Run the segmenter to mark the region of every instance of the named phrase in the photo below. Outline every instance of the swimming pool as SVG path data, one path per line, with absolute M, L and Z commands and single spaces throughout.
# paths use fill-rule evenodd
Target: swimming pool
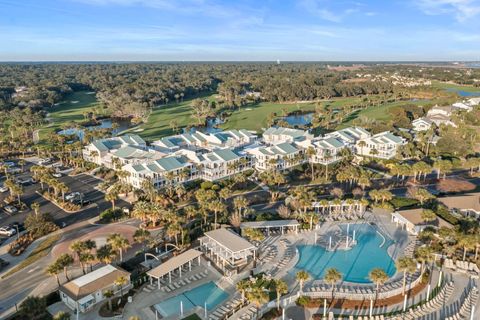
M 204 308 L 205 302 L 209 311 L 216 307 L 220 303 L 227 299 L 228 295 L 225 291 L 221 289 L 213 282 L 208 282 L 176 296 L 172 297 L 154 305 L 154 307 L 161 315 L 165 317 L 173 315 L 180 315 L 180 304 L 182 301 L 184 314 L 196 307 Z
M 390 277 L 394 275 L 396 271 L 395 264 L 387 252 L 388 247 L 394 243 L 391 239 L 385 238 L 377 233 L 377 227 L 364 223 L 366 224 L 350 224 L 350 236 L 355 229 L 356 232 L 357 245 L 348 251 L 340 250 L 331 252 L 319 245 L 301 245 L 297 247 L 300 256 L 295 268 L 290 272 L 295 273 L 301 270 L 306 270 L 313 279 L 322 279 L 326 270 L 330 268 L 335 268 L 342 273 L 344 281 L 359 283 L 370 283 L 368 276 L 370 271 L 374 268 L 382 268 Z M 346 225 L 339 226 L 346 235 Z

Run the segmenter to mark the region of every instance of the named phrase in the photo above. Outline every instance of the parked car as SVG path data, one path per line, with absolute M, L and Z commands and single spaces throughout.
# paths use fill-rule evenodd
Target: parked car
M 18 212 L 18 209 L 15 207 L 11 205 L 8 205 L 4 207 L 4 209 L 7 213 L 14 214 Z
M 53 177 L 58 178 L 62 177 L 62 174 L 60 172 L 56 172 L 52 174 Z
M 18 231 L 19 232 L 24 231 L 25 229 L 24 224 L 19 222 L 13 222 L 8 225 L 8 226 Z
M 80 192 L 73 192 L 69 194 L 68 193 L 65 197 L 65 200 L 70 201 L 78 197 L 80 197 Z
M 51 160 L 50 158 L 43 158 L 45 159 L 40 159 L 38 163 L 41 165 L 47 164 L 52 161 Z
M 0 192 L 3 193 L 8 191 L 9 189 L 5 186 L 2 185 L 0 188 Z
M 33 179 L 29 177 L 25 177 L 27 178 L 20 178 L 16 179 L 16 182 L 19 184 L 24 185 L 28 185 L 33 183 Z
M 9 167 L 7 170 L 8 173 L 13 173 L 11 174 L 20 173 L 22 171 L 21 168 L 15 167 Z
M 2 235 L 10 237 L 16 234 L 16 230 L 15 229 L 8 226 L 3 226 L 5 227 L 0 227 L 0 235 Z
M 6 161 L 2 163 L 4 164 L 3 165 L 7 166 L 8 167 L 16 166 L 15 165 L 15 163 L 11 161 Z

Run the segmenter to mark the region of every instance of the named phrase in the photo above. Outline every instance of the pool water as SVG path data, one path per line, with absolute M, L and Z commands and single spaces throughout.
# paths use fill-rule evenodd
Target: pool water
M 208 311 L 213 309 L 222 302 L 227 299 L 228 295 L 225 291 L 221 289 L 213 282 L 209 282 L 183 293 L 163 301 L 153 306 L 162 316 L 167 317 L 173 315 L 180 315 L 180 302 L 183 302 L 183 310 L 184 314 L 196 307 L 204 308 L 206 302 Z
M 371 283 L 368 277 L 370 271 L 375 268 L 382 268 L 390 277 L 394 275 L 396 271 L 395 264 L 386 250 L 395 242 L 382 236 L 377 233 L 377 227 L 367 224 L 351 224 L 349 229 L 351 238 L 354 229 L 356 234 L 357 245 L 349 250 L 339 250 L 331 252 L 319 245 L 302 245 L 297 247 L 300 256 L 295 268 L 290 272 L 295 273 L 301 270 L 306 270 L 312 279 L 323 279 L 325 271 L 330 268 L 335 268 L 341 272 L 343 277 L 343 281 L 359 283 Z M 344 235 L 346 235 L 346 225 L 340 225 Z

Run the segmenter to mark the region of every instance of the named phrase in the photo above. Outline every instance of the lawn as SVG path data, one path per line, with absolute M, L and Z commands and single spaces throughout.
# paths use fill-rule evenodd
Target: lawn
M 26 258 L 20 263 L 11 269 L 5 274 L 1 278 L 5 278 L 19 271 L 36 262 L 47 255 L 54 244 L 62 237 L 59 233 L 54 235 L 50 236 L 45 239 L 31 252 L 27 258 Z
M 48 133 L 62 128 L 62 126 L 70 122 L 80 122 L 85 119 L 83 114 L 90 111 L 99 104 L 96 98 L 95 94 L 89 94 L 85 91 L 77 91 L 66 96 L 64 101 L 57 105 L 52 107 L 49 111 L 50 124 L 39 130 L 40 140 L 46 139 Z

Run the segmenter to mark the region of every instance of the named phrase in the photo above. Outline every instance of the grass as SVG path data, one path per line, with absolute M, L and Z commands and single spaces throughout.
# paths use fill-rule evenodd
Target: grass
M 61 238 L 61 234 L 56 234 L 48 237 L 44 240 L 31 252 L 27 258 L 26 258 L 20 263 L 11 269 L 5 274 L 1 278 L 5 278 L 19 271 L 36 262 L 40 259 L 44 257 L 49 253 L 52 246 Z
M 183 320 L 201 320 L 201 319 L 197 314 L 193 314 L 191 315 L 190 315 L 182 319 Z
M 84 120 L 83 114 L 90 111 L 99 104 L 94 94 L 89 94 L 85 91 L 78 91 L 67 95 L 64 101 L 59 104 L 49 109 L 49 117 L 52 122 L 40 130 L 40 140 L 47 138 L 49 133 L 62 128 L 66 124 L 70 122 L 80 122 Z M 77 103 L 73 103 L 74 101 L 78 101 Z

